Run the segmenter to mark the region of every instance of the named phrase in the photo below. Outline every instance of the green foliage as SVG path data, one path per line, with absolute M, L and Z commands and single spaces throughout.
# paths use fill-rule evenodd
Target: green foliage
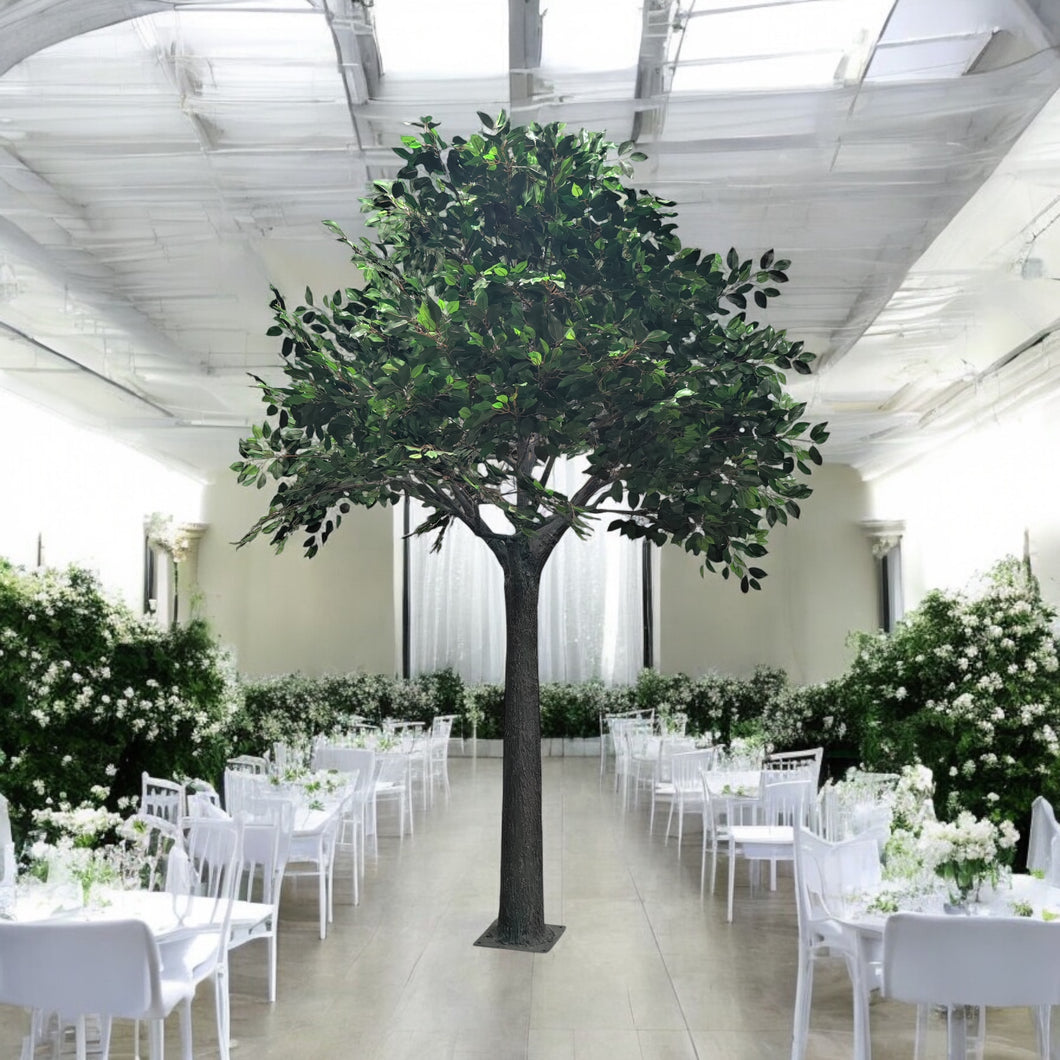
M 398 180 L 379 183 L 365 206 L 376 238 L 351 243 L 333 222 L 325 222 L 346 245 L 365 282 L 292 308 L 274 291 L 272 336 L 281 337 L 287 384 L 260 384 L 269 419 L 242 442 L 234 470 L 242 484 L 275 487 L 267 510 L 243 539 L 265 533 L 279 549 L 300 530 L 306 555 L 313 556 L 353 505 L 391 504 L 407 493 L 433 510 L 417 532 L 438 532 L 438 545 L 453 519 L 464 522 L 499 554 L 530 541 L 540 565 L 568 527 L 582 534 L 600 517 L 625 536 L 680 545 L 747 589 L 760 589 L 767 528 L 796 516 L 826 431 L 803 420 L 804 408 L 784 393 L 785 371 L 810 372 L 811 353 L 746 316 L 748 302 L 764 308 L 787 279 L 788 263 L 768 251 L 755 260 L 681 247 L 671 203 L 625 185 L 632 144 L 617 149 L 596 132 L 565 133 L 561 124 L 513 128 L 503 114 L 477 134 L 444 142 L 429 118 L 403 139 Z M 556 457 L 587 457 L 589 471 L 569 496 L 549 484 Z M 499 509 L 518 533 L 498 534 L 481 518 L 484 505 Z
M 0 738 L 0 789 L 9 799 L 17 828 L 24 829 L 32 809 L 51 804 L 105 801 L 112 810 L 140 792 L 140 773 L 216 775 L 224 764 L 228 720 L 238 703 L 238 689 L 230 662 L 200 620 L 175 629 L 164 629 L 106 597 L 93 573 L 75 567 L 31 573 L 0 560 Z
M 1022 820 L 1035 796 L 1060 797 L 1060 697 L 1057 690 L 1058 658 L 1052 631 L 1055 612 L 1042 602 L 1037 584 L 1019 561 L 1009 558 L 993 569 L 977 593 L 931 592 L 891 635 L 856 635 L 857 656 L 843 683 L 843 706 L 848 716 L 862 719 L 862 756 L 868 768 L 893 770 L 896 766 L 918 760 L 935 772 L 936 808 L 951 818 L 961 809 L 996 820 Z

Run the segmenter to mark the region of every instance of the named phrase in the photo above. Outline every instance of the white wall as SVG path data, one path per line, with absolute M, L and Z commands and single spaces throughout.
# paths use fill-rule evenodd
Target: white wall
M 1057 455 L 1060 450 L 1060 398 L 982 421 L 972 430 L 913 464 L 869 483 L 874 517 L 906 520 L 902 551 L 907 610 L 912 608 L 932 588 L 960 589 L 1008 553 L 1022 557 L 1026 532 L 1033 569 L 1040 581 L 1045 600 L 1060 608 L 1060 494 Z
M 142 604 L 144 519 L 154 511 L 173 516 L 176 523 L 199 521 L 202 483 L 99 433 L 79 427 L 26 400 L 0 389 L 0 421 L 4 423 L 5 455 L 0 468 L 0 555 L 18 565 L 36 567 L 39 534 L 46 566 L 61 567 L 74 563 L 96 571 L 105 586 L 139 612 Z
M 757 664 L 784 667 L 793 683 L 820 681 L 841 674 L 851 658 L 845 642 L 849 631 L 877 629 L 877 593 L 875 564 L 868 540 L 858 524 L 868 515 L 868 496 L 859 476 L 850 467 L 826 464 L 810 477 L 814 494 L 801 504 L 802 516 L 770 531 L 769 554 L 756 563 L 768 572 L 761 591 L 742 594 L 736 582 L 723 580 L 719 574 L 699 575 L 700 560 L 672 546 L 661 550 L 660 670 L 698 675 L 710 670 L 736 674 L 749 673 Z
M 400 664 L 395 648 L 395 632 L 399 619 L 394 600 L 394 539 L 391 509 L 354 509 L 313 560 L 305 560 L 298 537 L 290 542 L 284 552 L 277 556 L 263 537 L 238 550 L 233 545 L 266 509 L 270 491 L 238 486 L 233 473 L 219 473 L 216 482 L 207 488 L 204 504 L 205 533 L 199 547 L 198 577 L 202 612 L 224 642 L 234 648 L 239 669 L 250 676 L 296 671 L 313 674 L 362 670 L 385 673 L 396 673 Z

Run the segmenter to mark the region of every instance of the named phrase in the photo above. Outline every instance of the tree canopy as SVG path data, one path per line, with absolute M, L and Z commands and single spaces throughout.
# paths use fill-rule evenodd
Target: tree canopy
M 627 142 L 616 149 L 599 132 L 568 132 L 559 124 L 513 127 L 503 114 L 496 121 L 481 113 L 483 132 L 445 142 L 429 117 L 402 139 L 398 180 L 379 182 L 364 204 L 372 236 L 350 241 L 335 222 L 324 222 L 346 243 L 363 282 L 293 308 L 274 288 L 272 336 L 282 337 L 286 384 L 260 383 L 270 418 L 240 444 L 241 460 L 231 465 L 243 484 L 276 485 L 268 509 L 242 540 L 266 533 L 278 549 L 303 530 L 306 555 L 313 556 L 351 508 L 415 497 L 433 510 L 417 532 L 443 532 L 459 519 L 498 553 L 512 536 L 526 538 L 545 556 L 566 529 L 584 534 L 596 519 L 627 536 L 680 545 L 747 589 L 759 589 L 767 528 L 796 516 L 810 489 L 804 478 L 828 433 L 803 419 L 805 408 L 784 393 L 785 371 L 809 373 L 812 354 L 747 313 L 777 297 L 790 263 L 767 251 L 754 260 L 682 247 L 672 203 L 623 183 L 642 156 Z M 566 495 L 552 487 L 549 476 L 558 457 L 585 457 L 588 469 L 579 488 Z M 482 518 L 485 505 L 498 509 L 511 525 L 500 532 Z

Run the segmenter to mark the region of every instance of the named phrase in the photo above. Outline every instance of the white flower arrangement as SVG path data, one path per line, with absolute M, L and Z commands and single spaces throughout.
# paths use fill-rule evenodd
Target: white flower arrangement
M 1003 863 L 1009 860 L 1020 835 L 1010 821 L 1004 821 L 999 825 L 985 818 L 979 819 L 965 810 L 953 822 L 926 821 L 917 846 L 925 864 L 950 884 L 953 897 L 961 902 L 977 896 L 981 885 L 988 880 L 996 886 Z

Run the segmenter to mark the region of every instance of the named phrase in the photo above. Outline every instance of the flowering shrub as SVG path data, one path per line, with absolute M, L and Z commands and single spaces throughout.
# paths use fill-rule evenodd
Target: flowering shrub
M 226 730 L 240 694 L 233 669 L 201 621 L 169 630 L 133 614 L 125 605 L 107 599 L 93 573 L 77 568 L 30 573 L 0 561 L 0 744 L 0 789 L 9 798 L 15 830 L 26 831 L 32 809 L 105 801 L 110 809 L 139 794 L 141 771 L 160 774 L 220 772 L 226 753 Z
M 978 594 L 933 591 L 890 635 L 856 635 L 857 658 L 837 689 L 837 709 L 860 728 L 862 759 L 868 768 L 894 772 L 907 763 L 920 761 L 935 773 L 935 805 L 941 817 L 951 818 L 964 809 L 996 821 L 1024 819 L 1036 794 L 1054 798 L 1060 793 L 1060 698 L 1057 694 L 1058 656 L 1051 629 L 1055 614 L 1042 603 L 1036 584 L 1017 560 L 1008 559 L 991 571 Z

